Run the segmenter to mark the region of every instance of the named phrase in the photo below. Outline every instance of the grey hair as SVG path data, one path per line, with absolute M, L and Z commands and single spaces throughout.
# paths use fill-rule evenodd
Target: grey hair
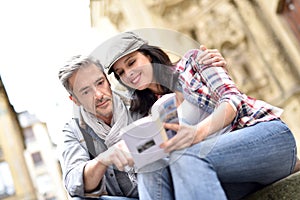
M 98 60 L 95 59 L 91 57 L 80 55 L 75 55 L 77 56 L 73 56 L 69 61 L 67 61 L 65 65 L 59 69 L 58 77 L 62 84 L 69 93 L 71 95 L 73 95 L 73 90 L 70 85 L 69 82 L 69 78 L 73 76 L 72 75 L 80 69 L 80 68 L 88 66 L 92 64 L 96 65 L 102 71 L 104 75 L 106 75 L 103 67 Z

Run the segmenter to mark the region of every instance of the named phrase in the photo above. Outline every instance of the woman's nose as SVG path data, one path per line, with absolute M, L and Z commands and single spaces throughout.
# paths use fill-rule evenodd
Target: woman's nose
M 133 76 L 134 73 L 133 70 L 128 70 L 125 72 L 127 77 L 129 78 L 129 77 Z

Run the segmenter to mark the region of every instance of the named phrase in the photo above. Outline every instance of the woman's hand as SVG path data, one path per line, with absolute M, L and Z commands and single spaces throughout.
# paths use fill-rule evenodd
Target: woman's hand
M 198 63 L 199 62 L 200 64 L 209 65 L 210 65 L 218 67 L 222 67 L 226 69 L 227 65 L 227 63 L 221 54 L 217 49 L 208 49 L 203 45 L 201 45 L 200 48 L 203 52 L 199 57 Z
M 164 128 L 172 130 L 177 132 L 177 134 L 173 137 L 159 146 L 162 148 L 164 148 L 165 152 L 170 152 L 176 150 L 182 149 L 188 147 L 189 147 L 193 144 L 197 143 L 203 140 L 203 139 L 199 133 L 197 135 L 197 130 L 196 126 L 182 125 L 177 124 L 173 123 L 165 123 L 164 126 Z

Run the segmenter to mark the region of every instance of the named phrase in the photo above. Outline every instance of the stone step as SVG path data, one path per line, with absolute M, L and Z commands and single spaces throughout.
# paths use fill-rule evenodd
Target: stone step
M 289 176 L 270 185 L 261 190 L 254 193 L 254 194 L 250 195 L 242 200 L 300 200 L 300 171 L 297 172 Z

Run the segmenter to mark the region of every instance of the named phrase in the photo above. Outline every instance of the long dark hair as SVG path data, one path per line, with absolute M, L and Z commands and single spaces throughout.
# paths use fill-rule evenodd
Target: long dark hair
M 159 85 L 159 91 L 160 91 L 159 95 L 161 95 L 174 92 L 176 85 L 178 81 L 178 74 L 175 69 L 175 65 L 171 61 L 169 57 L 163 50 L 158 47 L 147 44 L 143 45 L 137 50 L 146 56 L 150 56 L 153 69 L 154 76 L 156 81 Z M 115 72 L 114 74 L 115 78 L 124 86 L 130 91 L 132 92 L 132 98 L 130 102 L 130 112 L 137 112 L 145 116 L 148 115 L 151 108 L 155 101 L 158 99 L 157 94 L 153 93 L 150 89 L 139 90 L 135 90 L 127 86 L 121 81 L 119 76 Z

